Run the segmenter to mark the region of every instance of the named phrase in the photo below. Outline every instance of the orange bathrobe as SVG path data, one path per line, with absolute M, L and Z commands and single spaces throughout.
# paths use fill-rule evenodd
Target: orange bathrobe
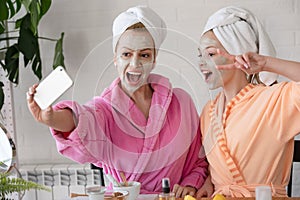
M 229 196 L 255 196 L 255 187 L 259 185 L 268 185 L 272 187 L 273 196 L 286 196 L 285 186 L 288 184 L 293 154 L 293 142 L 294 136 L 300 132 L 300 83 L 292 82 L 285 82 L 269 87 L 249 84 L 244 88 L 224 107 L 224 94 L 221 92 L 214 101 L 208 103 L 205 107 L 201 116 L 201 126 L 202 138 L 205 152 L 210 165 L 210 170 L 212 182 L 215 186 L 215 193 L 220 193 Z

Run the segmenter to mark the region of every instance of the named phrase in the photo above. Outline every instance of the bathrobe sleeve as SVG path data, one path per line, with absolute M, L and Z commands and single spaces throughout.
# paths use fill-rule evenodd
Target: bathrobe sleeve
M 192 186 L 198 189 L 200 189 L 202 186 L 207 177 L 208 171 L 208 164 L 205 157 L 203 157 L 200 155 L 200 148 L 202 148 L 201 141 L 200 131 L 199 131 L 196 138 L 195 139 L 191 145 L 190 148 L 184 168 L 183 172 L 190 172 L 187 174 L 183 174 L 183 179 L 181 183 L 181 185 L 186 186 Z
M 76 128 L 70 133 L 66 133 L 60 132 L 51 128 L 50 129 L 51 132 L 56 141 L 58 151 L 62 154 L 70 159 L 80 163 L 94 163 L 99 161 L 99 158 L 105 159 L 104 153 L 105 149 L 105 139 L 104 135 L 106 118 L 105 115 L 105 109 L 101 109 L 99 112 L 99 106 L 97 109 L 94 105 L 95 101 L 100 101 L 95 99 L 89 103 L 85 105 L 81 105 L 76 102 L 72 101 L 63 101 L 57 104 L 52 108 L 55 110 L 63 109 L 67 108 L 72 110 L 75 120 L 77 123 Z M 97 151 L 97 155 L 104 155 L 96 158 L 95 157 L 95 151 Z
M 294 138 L 300 131 L 299 121 L 300 117 L 300 82 L 284 82 L 279 84 L 275 88 L 275 93 L 271 96 L 270 100 L 273 104 L 269 105 L 269 110 L 270 110 L 268 118 L 270 124 L 275 124 L 278 131 L 274 132 L 277 134 L 277 138 L 282 141 L 288 141 Z

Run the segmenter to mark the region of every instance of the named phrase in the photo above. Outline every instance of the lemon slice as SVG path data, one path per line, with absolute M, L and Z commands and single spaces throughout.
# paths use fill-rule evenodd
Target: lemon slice
M 186 195 L 184 198 L 184 200 L 197 200 L 195 198 L 190 195 Z
M 226 200 L 226 198 L 221 194 L 216 194 L 213 199 L 214 200 Z

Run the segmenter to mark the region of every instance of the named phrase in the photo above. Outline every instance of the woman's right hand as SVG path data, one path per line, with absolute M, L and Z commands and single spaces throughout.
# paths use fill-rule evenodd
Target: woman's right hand
M 221 65 L 217 65 L 217 69 L 221 70 L 240 69 L 244 71 L 245 73 L 249 74 L 253 74 L 258 73 L 262 71 L 265 71 L 265 67 L 267 62 L 268 57 L 266 56 L 261 55 L 254 52 L 248 52 L 241 55 L 231 55 L 226 52 L 216 48 L 216 52 L 220 55 L 232 61 L 232 63 L 230 64 Z
M 73 118 L 73 113 L 71 109 L 66 109 L 68 108 L 58 110 L 56 111 L 53 110 L 52 106 L 50 106 L 44 110 L 41 109 L 34 99 L 34 95 L 35 95 L 38 84 L 36 84 L 29 88 L 29 89 L 27 93 L 26 92 L 27 98 L 27 104 L 29 109 L 35 120 L 44 124 L 58 131 L 64 132 L 68 132 L 72 131 L 75 127 L 75 118 Z
M 26 93 L 27 99 L 27 104 L 30 111 L 35 120 L 36 120 L 47 125 L 49 125 L 53 117 L 53 110 L 51 106 L 50 106 L 44 110 L 41 109 L 34 99 L 34 95 L 35 95 L 38 84 L 34 84 L 33 86 L 29 88 L 28 92 Z

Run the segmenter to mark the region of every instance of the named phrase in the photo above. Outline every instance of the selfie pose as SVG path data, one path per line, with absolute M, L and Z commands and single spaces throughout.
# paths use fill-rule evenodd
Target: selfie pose
M 294 138 L 300 131 L 299 123 L 300 119 L 300 63 L 274 58 L 275 50 L 269 38 L 258 19 L 248 10 L 237 7 L 226 7 L 216 12 L 209 18 L 200 40 L 199 55 L 200 59 L 199 66 L 206 83 L 210 89 L 222 88 L 221 92 L 217 95 L 215 99 L 208 103 L 203 110 L 200 121 L 203 144 L 208 161 L 210 174 L 203 187 L 198 191 L 197 196 L 202 196 L 205 192 L 214 190 L 214 194 L 222 194 L 226 196 L 240 197 L 244 196 L 248 197 L 255 196 L 255 187 L 263 185 L 271 186 L 272 196 L 286 196 L 286 187 L 289 181 L 293 152 Z M 277 74 L 283 75 L 292 81 L 276 83 Z
M 156 59 L 161 44 L 164 40 L 167 32 L 165 23 L 153 10 L 144 6 L 137 6 L 129 9 L 118 16 L 113 22 L 113 40 L 114 64 L 119 75 L 103 93 L 85 104 L 81 105 L 74 101 L 63 101 L 42 111 L 33 99 L 37 85 L 30 88 L 28 94 L 28 107 L 36 120 L 49 126 L 56 141 L 59 152 L 65 156 L 79 163 L 92 163 L 97 166 L 103 168 L 104 172 L 110 174 L 117 180 L 121 182 L 120 172 L 124 173 L 128 181 L 141 181 L 141 193 L 160 193 L 162 187 L 161 182 L 162 178 L 166 177 L 170 178 L 171 186 L 177 197 L 182 197 L 187 194 L 195 195 L 196 190 L 201 187 L 207 175 L 207 163 L 204 157 L 200 158 L 199 153 L 201 146 L 201 135 L 199 131 L 199 119 L 197 111 L 191 98 L 186 92 L 178 88 L 173 88 L 168 79 L 160 75 L 151 73 L 156 63 Z

